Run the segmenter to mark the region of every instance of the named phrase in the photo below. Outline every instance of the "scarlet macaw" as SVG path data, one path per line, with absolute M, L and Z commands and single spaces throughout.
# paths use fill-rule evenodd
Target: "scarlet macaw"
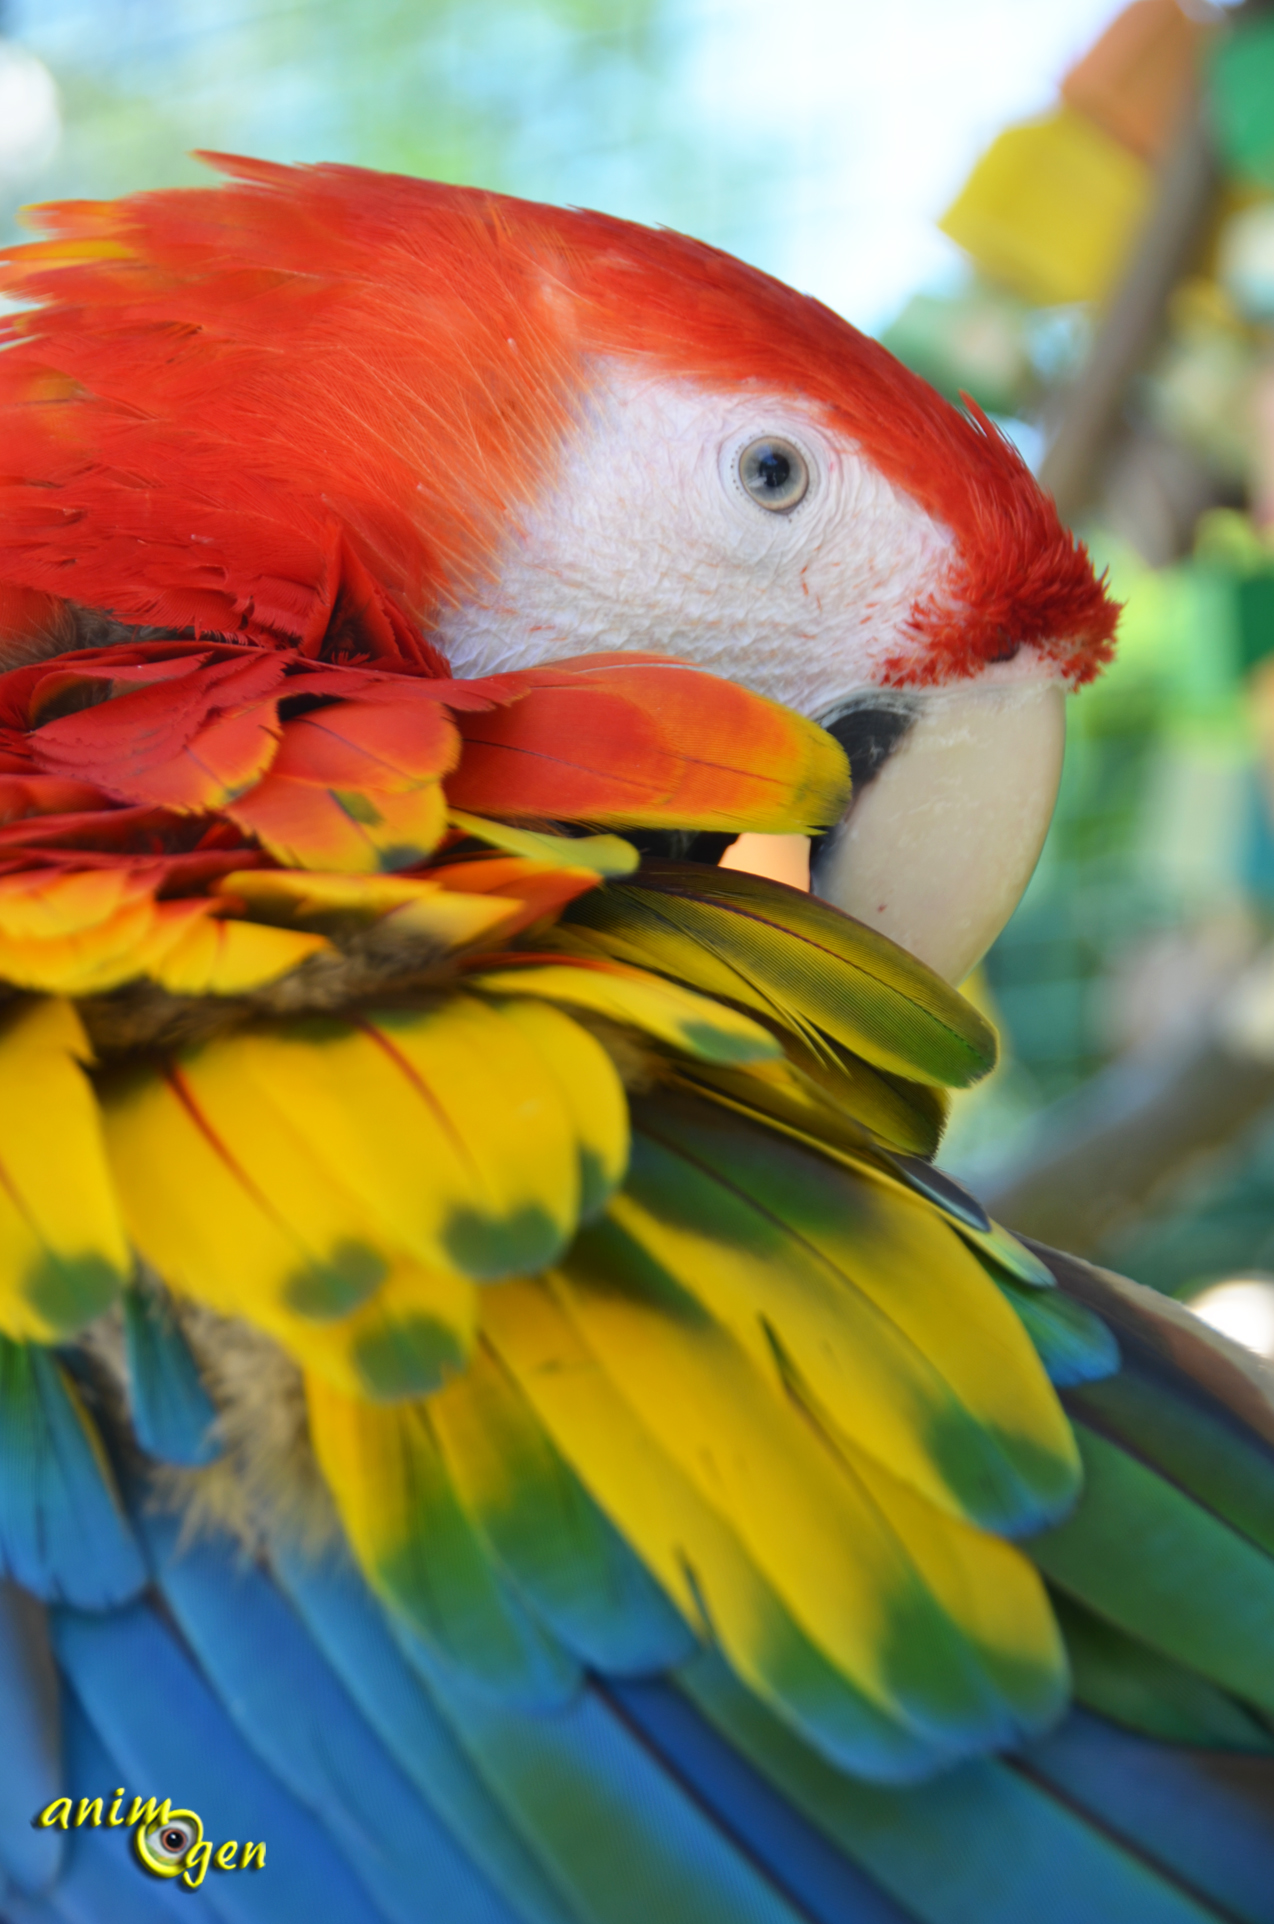
M 995 1037 L 954 988 L 1010 913 L 1038 853 L 1059 776 L 1063 693 L 1100 670 L 1116 615 L 1086 556 L 995 428 L 962 415 L 817 303 L 680 236 L 413 180 L 227 160 L 225 187 L 47 210 L 48 238 L 10 253 L 4 285 L 23 302 L 1 359 L 0 978 L 0 1482 L 3 1915 L 13 1921 L 204 1918 L 719 1924 L 1274 1918 L 1271 1404 L 1261 1367 L 1147 1291 L 1018 1243 L 933 1165 L 949 1089 L 987 1071 Z M 814 835 L 814 895 L 771 878 L 797 865 Z

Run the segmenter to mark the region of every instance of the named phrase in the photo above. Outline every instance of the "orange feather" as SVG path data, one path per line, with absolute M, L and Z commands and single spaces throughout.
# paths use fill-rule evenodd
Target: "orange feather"
M 522 698 L 505 707 L 459 717 L 465 753 L 446 787 L 452 805 L 490 814 L 588 820 L 614 826 L 672 825 L 702 829 L 733 829 L 743 822 L 760 831 L 814 830 L 837 820 L 848 794 L 847 769 L 831 739 L 800 717 L 738 686 L 661 658 L 617 653 L 578 658 L 502 678 L 526 688 Z

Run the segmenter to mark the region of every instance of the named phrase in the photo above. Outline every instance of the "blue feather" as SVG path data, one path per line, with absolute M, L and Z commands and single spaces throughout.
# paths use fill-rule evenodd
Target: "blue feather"
M 694 1634 L 643 1566 L 623 1537 L 563 1463 L 559 1467 L 572 1509 L 572 1524 L 577 1536 L 573 1555 L 557 1542 L 537 1557 L 531 1544 L 503 1541 L 481 1518 L 477 1522 L 492 1555 L 515 1592 L 533 1613 L 584 1666 L 610 1674 L 637 1676 L 659 1673 L 688 1659 L 697 1646 Z
M 0 1885 L 0 1924 L 71 1924 L 66 1914 L 57 1908 L 52 1900 L 26 1897 L 16 1887 Z
M 1274 1760 L 1268 1757 L 1156 1743 L 1132 1734 L 1092 1714 L 1077 1710 L 1055 1734 L 1027 1751 L 1025 1764 L 1103 1824 L 1247 1924 L 1270 1924 L 1274 1918 Z
M 814 1924 L 910 1924 L 909 1916 L 886 1893 L 845 1857 L 748 1764 L 672 1685 L 663 1680 L 639 1682 L 609 1680 L 605 1689 L 630 1724 L 642 1733 L 661 1757 L 674 1761 L 677 1773 Z
M 0 1575 L 8 1575 L 37 1596 L 87 1609 L 104 1609 L 134 1596 L 146 1580 L 141 1556 L 124 1514 L 97 1433 L 72 1384 L 46 1348 L 16 1344 L 0 1336 Z
M 400 1640 L 486 1782 L 587 1924 L 800 1924 L 801 1917 L 738 1845 L 596 1689 L 588 1687 L 568 1706 L 549 1715 L 504 1709 L 460 1685 L 442 1670 L 416 1639 Z
M 210 1841 L 266 1842 L 266 1865 L 258 1871 L 209 1872 L 203 1891 L 225 1924 L 384 1924 L 384 1916 L 316 1818 L 284 1791 L 235 1730 L 218 1700 L 153 1609 L 140 1601 L 103 1617 L 62 1609 L 52 1612 L 53 1643 L 60 1664 L 107 1750 L 114 1757 L 130 1794 L 171 1798 L 175 1806 L 197 1810 Z
M 1053 1385 L 1060 1389 L 1103 1380 L 1119 1369 L 1121 1357 L 1116 1339 L 1105 1323 L 1082 1304 L 1058 1290 L 1032 1288 L 992 1272 L 992 1278 L 1023 1323 Z
M 143 1449 L 166 1462 L 191 1467 L 207 1463 L 220 1452 L 212 1430 L 217 1415 L 188 1346 L 165 1301 L 143 1286 L 125 1290 L 123 1298 L 124 1333 L 131 1409 L 136 1436 Z
M 0 1869 L 30 1895 L 50 1885 L 60 1866 L 63 1839 L 59 1830 L 33 1828 L 28 1821 L 63 1792 L 57 1674 L 49 1645 L 46 1612 L 40 1602 L 11 1583 L 0 1582 L 0 1807 L 7 1817 L 0 1827 Z
M 493 1796 L 388 1631 L 382 1608 L 349 1562 L 328 1557 L 320 1564 L 292 1549 L 274 1552 L 277 1576 L 318 1644 L 389 1750 L 457 1840 L 529 1924 L 574 1924 L 574 1919 Z
M 260 1569 L 208 1541 L 178 1551 L 178 1525 L 168 1518 L 148 1517 L 142 1523 L 163 1593 L 208 1677 L 248 1742 L 293 1795 L 317 1811 L 386 1914 L 400 1924 L 418 1924 L 423 1893 L 449 1924 L 517 1924 L 517 1919 L 420 1798 L 351 1701 L 293 1610 Z
M 107 1924 L 108 1920 L 126 1920 L 128 1924 L 174 1924 L 175 1920 L 188 1920 L 188 1924 L 214 1924 L 218 1913 L 209 1903 L 211 1892 L 207 1884 L 196 1893 L 148 1875 L 134 1858 L 131 1828 L 104 1826 L 100 1829 L 87 1826 L 69 1831 L 66 1867 L 52 1895 L 59 1915 L 69 1924 Z M 64 1693 L 64 1733 L 67 1790 L 78 1796 L 103 1795 L 108 1815 L 111 1795 L 123 1784 L 119 1767 L 107 1754 L 70 1690 Z
M 1217 1924 L 1219 1913 L 1111 1838 L 1005 1759 L 965 1764 L 928 1783 L 897 1790 L 854 1780 L 825 1762 L 733 1679 L 718 1658 L 708 1655 L 681 1672 L 680 1683 L 726 1741 L 838 1849 L 895 1898 L 913 1924 L 1087 1924 Z M 671 1729 L 666 1735 L 668 1767 L 681 1770 L 705 1801 L 724 1800 L 730 1789 L 709 1759 L 702 1782 L 695 1752 Z

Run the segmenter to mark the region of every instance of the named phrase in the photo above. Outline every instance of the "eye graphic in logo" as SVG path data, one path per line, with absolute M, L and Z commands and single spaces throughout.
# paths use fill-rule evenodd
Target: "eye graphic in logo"
M 188 1810 L 177 1810 L 149 1824 L 138 1826 L 134 1833 L 135 1848 L 145 1868 L 157 1876 L 174 1877 L 181 1871 L 190 1851 L 203 1841 L 202 1821 L 195 1812 Z

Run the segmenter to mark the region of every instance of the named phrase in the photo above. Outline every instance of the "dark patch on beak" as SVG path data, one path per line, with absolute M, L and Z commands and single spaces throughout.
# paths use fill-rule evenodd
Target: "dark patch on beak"
M 916 697 L 871 690 L 834 711 L 820 723 L 842 746 L 850 762 L 854 797 L 871 782 L 912 727 L 918 711 Z
M 920 708 L 918 697 L 901 692 L 870 690 L 850 699 L 820 719 L 822 726 L 842 745 L 851 766 L 852 790 L 850 807 L 873 780 L 912 728 Z M 811 840 L 811 876 L 817 893 L 817 864 L 841 825 L 836 824 Z

